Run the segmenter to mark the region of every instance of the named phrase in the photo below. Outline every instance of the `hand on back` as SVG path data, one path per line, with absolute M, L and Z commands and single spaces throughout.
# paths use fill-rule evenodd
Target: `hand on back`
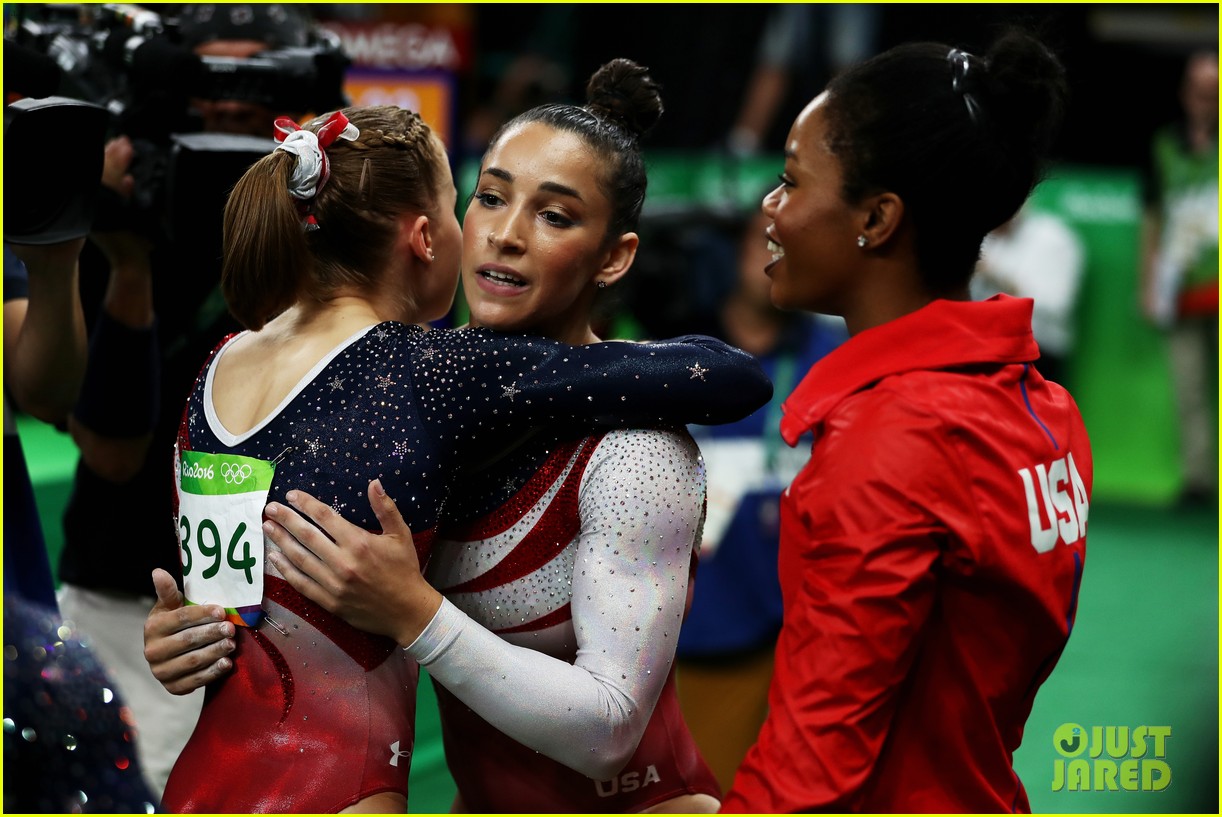
M 410 645 L 429 622 L 441 603 L 442 596 L 424 581 L 411 532 L 393 501 L 386 494 L 377 479 L 369 487 L 370 505 L 382 526 L 383 533 L 371 533 L 343 519 L 334 510 L 303 491 L 292 490 L 285 496 L 292 508 L 274 502 L 267 505 L 264 533 L 282 552 L 270 550 L 267 557 L 296 591 L 360 629 L 394 638 L 400 645 Z

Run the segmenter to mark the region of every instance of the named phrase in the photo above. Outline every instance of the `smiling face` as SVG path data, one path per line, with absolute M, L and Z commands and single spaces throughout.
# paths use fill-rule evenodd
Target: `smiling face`
M 764 198 L 762 209 L 771 221 L 766 231 L 773 259 L 765 270 L 772 280 L 771 301 L 780 308 L 843 315 L 858 279 L 863 253 L 856 243 L 865 219 L 862 209 L 846 202 L 842 196 L 842 169 L 839 159 L 827 148 L 826 93 L 811 102 L 795 120 L 786 142 L 786 159 L 780 185 Z
M 598 280 L 612 281 L 628 269 L 622 256 L 624 236 L 608 242 L 607 232 L 612 209 L 595 176 L 603 162 L 579 136 L 535 121 L 507 130 L 485 155 L 476 187 L 463 224 L 463 288 L 471 313 L 471 324 L 501 331 L 529 332 L 578 344 L 592 340 L 589 322 Z M 634 252 L 635 234 L 626 234 Z

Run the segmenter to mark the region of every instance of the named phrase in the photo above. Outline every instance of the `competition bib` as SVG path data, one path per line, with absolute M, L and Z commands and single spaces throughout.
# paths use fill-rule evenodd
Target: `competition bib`
M 275 470 L 275 463 L 244 456 L 185 451 L 178 454 L 176 465 L 179 508 L 177 522 L 186 600 L 191 604 L 218 604 L 226 608 L 229 619 L 239 626 L 254 626 L 260 620 L 264 573 L 264 552 L 262 518 Z

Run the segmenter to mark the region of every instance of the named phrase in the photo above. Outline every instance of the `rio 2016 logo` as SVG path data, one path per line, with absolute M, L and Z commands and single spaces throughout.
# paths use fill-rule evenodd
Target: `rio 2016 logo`
M 1171 782 L 1171 771 L 1166 759 L 1167 740 L 1172 735 L 1170 726 L 1095 726 L 1089 729 L 1075 723 L 1064 723 L 1053 732 L 1053 747 L 1062 756 L 1054 760 L 1052 791 L 1134 791 L 1155 792 L 1165 790 Z

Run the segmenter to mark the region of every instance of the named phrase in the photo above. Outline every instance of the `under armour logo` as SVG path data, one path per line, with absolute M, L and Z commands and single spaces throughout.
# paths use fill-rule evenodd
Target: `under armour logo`
M 392 753 L 392 756 L 389 762 L 389 765 L 398 767 L 400 758 L 410 758 L 411 754 L 412 754 L 410 750 L 402 751 L 400 749 L 400 741 L 396 741 L 389 746 Z

